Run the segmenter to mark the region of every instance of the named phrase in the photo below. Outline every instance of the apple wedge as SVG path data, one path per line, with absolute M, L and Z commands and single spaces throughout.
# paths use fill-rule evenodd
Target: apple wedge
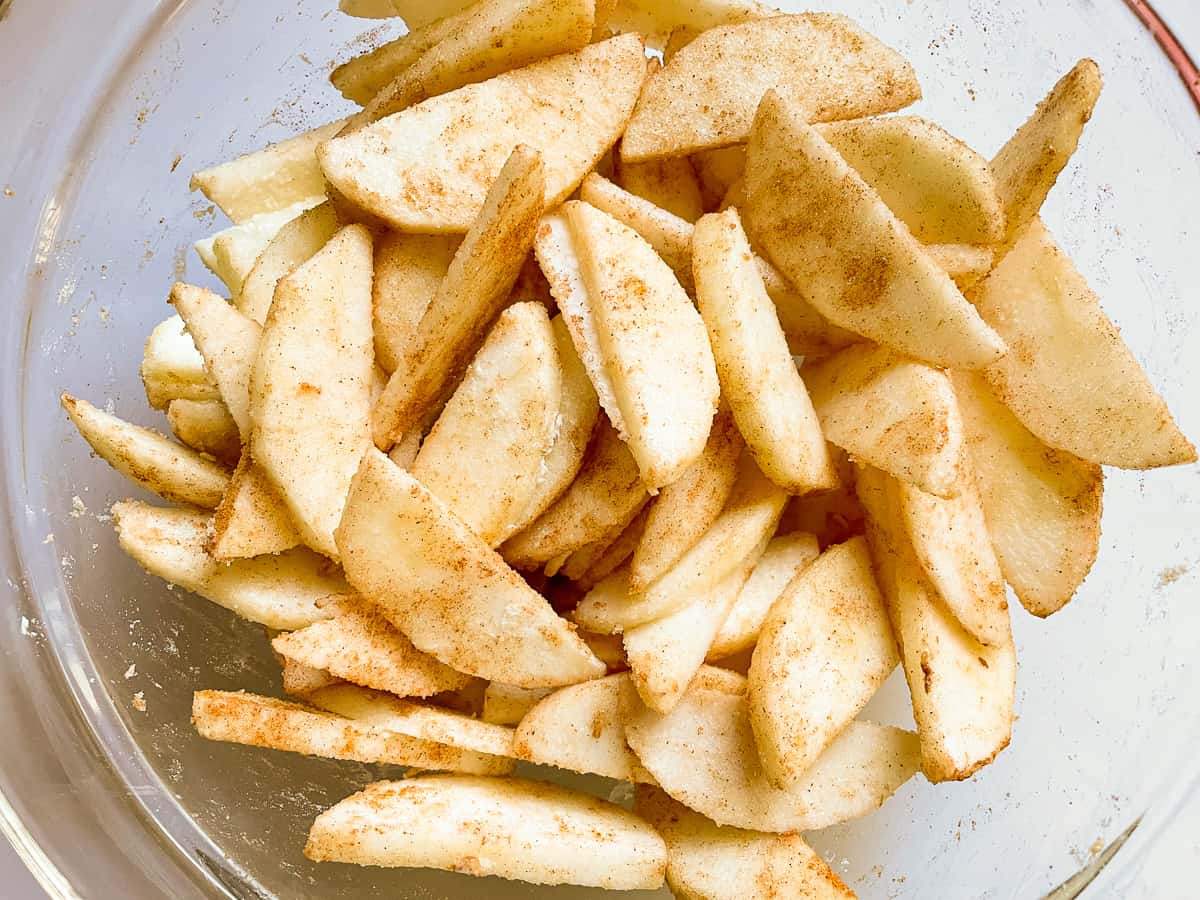
M 215 513 L 213 524 L 213 538 L 210 549 L 217 560 L 245 559 L 285 551 L 302 544 L 301 536 L 281 495 L 260 467 L 246 454 L 242 458 Z
M 337 551 L 333 537 L 351 479 L 370 440 L 370 392 L 374 368 L 371 324 L 372 238 L 364 226 L 347 226 L 306 263 L 280 281 L 263 333 L 250 384 L 251 453 L 281 493 L 307 546 L 335 558 Z
M 332 616 L 333 611 L 322 606 L 353 593 L 341 575 L 325 558 L 300 547 L 279 555 L 222 563 L 207 551 L 212 517 L 196 511 L 157 508 L 132 500 L 114 505 L 112 513 L 121 548 L 147 571 L 236 613 L 243 618 L 279 630 L 299 629 Z
M 1134 470 L 1195 463 L 1197 450 L 1179 429 L 1163 400 L 1109 318 L 1103 312 L 1100 301 L 1039 218 L 1030 223 L 998 267 L 971 292 L 977 308 L 1015 350 L 982 371 L 994 392 L 1029 430 L 1050 446 L 1098 464 Z
M 875 580 L 866 540 L 858 538 L 828 550 L 785 589 L 764 621 L 748 675 L 748 701 L 751 723 L 765 776 L 772 785 L 787 789 L 802 784 L 823 752 L 854 719 L 896 667 L 899 659 L 886 606 Z
M 600 415 L 598 396 L 576 351 L 563 317 L 559 314 L 551 322 L 557 355 L 561 369 L 561 397 L 556 419 L 556 432 L 552 445 L 543 458 L 535 491 L 519 517 L 514 521 L 514 530 L 519 534 L 527 529 L 562 498 L 580 473 Z
M 772 900 L 786 898 L 797 900 L 854 900 L 855 895 L 812 848 L 797 834 L 772 834 L 719 827 L 710 820 L 673 800 L 659 788 L 639 785 L 635 794 L 634 811 L 652 825 L 666 841 L 668 855 L 667 882 L 675 896 L 684 900 Z
M 819 125 L 818 132 L 883 200 L 896 217 L 905 223 L 918 241 L 927 244 L 993 244 L 1002 240 L 1005 233 L 1005 214 L 996 181 L 986 159 L 934 123 L 916 116 L 885 116 Z
M 346 99 L 365 107 L 375 96 L 397 77 L 410 68 L 430 49 L 454 33 L 461 19 L 458 14 L 472 4 L 464 1 L 443 16 L 419 22 L 404 18 L 409 29 L 407 33 L 364 54 L 355 57 L 333 69 L 329 77 L 332 84 Z
M 252 694 L 217 691 L 198 691 L 193 698 L 192 721 L 199 734 L 209 740 L 239 744 L 332 759 L 405 766 L 437 771 L 461 771 L 486 775 L 506 774 L 512 770 L 512 760 L 460 749 L 323 712 L 302 705 Z
M 578 252 L 586 299 L 596 326 L 597 350 L 612 383 L 617 413 L 605 408 L 634 455 L 648 489 L 654 491 L 672 483 L 701 455 L 712 425 L 719 389 L 712 353 L 702 320 L 667 265 L 639 235 L 610 216 L 584 202 L 570 202 L 564 209 Z M 663 343 L 661 336 L 670 334 L 672 340 Z
M 826 438 L 852 456 L 937 496 L 951 498 L 959 494 L 961 462 L 963 458 L 963 426 L 953 389 L 945 372 L 902 357 L 883 347 L 857 344 L 802 371 Z
M 620 570 L 598 585 L 585 597 L 575 612 L 576 623 L 590 631 L 603 634 L 620 632 L 664 618 L 679 610 L 720 583 L 757 547 L 773 534 L 787 500 L 786 494 L 763 475 L 748 454 L 743 454 L 735 487 L 722 513 L 699 541 L 673 566 L 642 593 L 631 593 L 628 571 Z
M 326 202 L 323 194 L 305 198 L 276 211 L 261 213 L 196 243 L 195 248 L 205 265 L 226 284 L 234 303 L 241 305 L 240 297 L 247 279 L 261 255 L 282 229 L 307 211 Z
M 280 655 L 308 667 L 324 670 L 340 680 L 405 697 L 430 697 L 442 692 L 462 689 L 471 681 L 470 677 L 457 672 L 416 649 L 408 639 L 375 611 L 365 607 L 274 638 L 271 646 Z
M 389 374 L 409 361 L 420 322 L 444 281 L 461 242 L 456 236 L 409 234 L 391 231 L 377 242 L 375 250 L 375 277 L 373 291 L 373 311 L 377 363 Z
M 140 372 L 149 404 L 156 409 L 165 409 L 173 400 L 182 399 L 199 402 L 221 400 L 219 391 L 206 372 L 203 359 L 179 316 L 173 315 L 154 328 L 145 344 L 143 361 Z
M 323 202 L 284 224 L 262 250 L 245 278 L 235 302 L 239 310 L 246 316 L 260 324 L 265 323 L 272 303 L 278 282 L 310 259 L 325 246 L 338 230 L 338 219 L 331 204 Z
M 804 109 L 772 91 L 762 101 L 748 147 L 743 218 L 753 241 L 818 311 L 833 323 L 934 365 L 980 369 L 1005 353 L 1005 345 L 879 196 L 805 119 Z
M 637 760 L 626 744 L 620 712 L 620 686 L 630 677 L 626 674 L 618 674 L 556 691 L 533 706 L 522 718 L 516 732 L 514 750 L 519 759 L 572 771 L 628 781 L 654 784 L 653 779 Z
M 155 431 L 131 424 L 65 392 L 61 397 L 61 404 L 81 435 L 96 453 L 116 470 L 136 484 L 172 502 L 211 509 L 219 504 L 230 479 L 228 471 L 215 462 Z
M 689 222 L 696 222 L 704 213 L 704 205 L 699 181 L 691 162 L 684 156 L 641 163 L 620 164 L 618 168 L 618 181 L 625 190 Z
M 900 482 L 896 486 L 899 515 L 917 558 L 928 580 L 959 624 L 977 640 L 986 645 L 1002 644 L 1011 639 L 1011 624 L 1004 578 L 989 533 L 973 467 L 968 460 L 961 470 L 959 495 L 953 499 L 942 499 Z
M 1103 87 L 1103 79 L 1098 65 L 1090 59 L 1083 59 L 1062 78 L 1039 104 L 1031 118 L 1020 128 L 990 162 L 1007 216 L 1006 242 L 1010 245 L 1029 222 L 1037 216 L 1047 196 L 1074 153 L 1086 124 L 1090 119 Z
M 994 397 L 981 376 L 964 373 L 951 374 L 965 426 L 967 444 L 991 542 L 1004 576 L 1028 611 L 1042 618 L 1054 614 L 1070 602 L 1098 556 L 1105 480 L 1102 468 L 1063 451 L 1053 450 L 1028 431 L 1010 411 Z
M 521 68 L 429 100 L 352 133 L 324 143 L 318 153 L 325 176 L 338 192 L 399 230 L 433 233 L 469 231 L 502 167 L 517 145 L 527 145 L 541 156 L 545 166 L 544 203 L 552 208 L 568 196 L 622 133 L 645 76 L 645 60 L 641 38 L 627 35 Z
M 235 223 L 240 224 L 257 215 L 275 212 L 298 203 L 321 197 L 325 192 L 325 183 L 316 155 L 318 146 L 339 132 L 346 122 L 337 120 L 294 137 L 192 175 L 191 190 L 199 190 Z
M 868 513 L 867 534 L 880 587 L 885 596 L 911 694 L 921 747 L 922 769 L 930 782 L 963 781 L 992 762 L 1010 741 L 1014 712 L 1016 661 L 1011 631 L 1006 639 L 985 647 L 957 622 L 923 572 L 899 517 L 897 482 L 878 470 L 865 468 L 860 474 L 856 488 Z
M 249 384 L 262 333 L 261 327 L 224 299 L 209 290 L 178 282 L 172 289 L 169 303 L 176 308 L 193 340 L 205 361 L 206 370 L 218 389 L 244 440 L 248 439 L 250 431 L 249 406 Z
M 537 152 L 523 145 L 514 149 L 491 188 L 478 218 L 455 253 L 449 269 L 422 316 L 378 403 L 372 419 L 375 445 L 386 451 L 448 394 L 457 378 L 484 340 L 487 330 L 504 307 L 532 244 L 542 208 L 544 169 Z
M 605 667 L 548 604 L 473 533 L 406 472 L 373 449 L 366 454 L 352 484 L 336 539 L 349 581 L 423 651 L 464 673 L 522 687 L 555 687 L 584 681 L 605 674 Z
M 709 650 L 708 661 L 724 660 L 754 647 L 769 612 L 784 591 L 820 554 L 818 542 L 814 535 L 805 533 L 791 533 L 773 537 L 747 580 Z
M 803 104 L 803 118 L 815 123 L 895 111 L 919 99 L 922 93 L 910 63 L 844 16 L 822 13 L 777 16 L 710 29 L 678 52 L 662 70 L 651 77 L 643 90 L 621 144 L 622 157 L 626 162 L 685 155 L 745 142 L 750 133 L 759 103 L 773 88 Z
M 648 496 L 635 460 L 624 443 L 608 423 L 602 420 L 584 459 L 580 473 L 564 494 L 527 528 L 508 540 L 502 548 L 503 555 L 513 565 L 526 570 L 534 569 L 598 541 L 615 538 L 632 520 L 647 502 Z
M 305 851 L 309 859 L 388 867 L 440 869 L 478 876 L 491 876 L 548 885 L 574 885 L 620 890 L 654 890 L 662 885 L 666 864 L 664 842 L 648 824 L 620 807 L 563 787 L 533 781 L 457 776 L 432 776 L 398 782 L 378 782 L 321 814 L 311 829 Z
M 424 100 L 519 69 L 549 57 L 581 50 L 590 43 L 594 24 L 595 0 L 481 0 L 462 12 L 453 23 L 442 23 L 437 27 L 444 32 L 442 38 L 401 71 L 366 104 L 364 119 L 371 122 L 402 111 Z
M 170 401 L 167 406 L 166 415 L 172 431 L 181 442 L 202 454 L 211 456 L 223 464 L 231 467 L 236 466 L 241 456 L 242 447 L 240 433 L 225 404 L 219 400 L 200 401 L 179 399 Z
M 480 721 L 466 714 L 406 701 L 389 694 L 371 691 L 349 683 L 324 689 L 311 695 L 308 702 L 320 709 L 371 726 L 422 740 L 431 741 L 461 750 L 506 759 L 512 759 L 513 729 Z
M 510 537 L 537 490 L 541 464 L 553 444 L 562 391 L 562 377 L 553 332 L 544 306 L 532 301 L 509 306 L 501 315 L 423 445 L 410 469 L 410 473 L 492 548 Z
M 544 699 L 557 691 L 553 688 L 521 688 L 496 682 L 490 682 L 485 689 L 483 710 L 481 716 L 482 721 L 502 725 L 517 726 L 528 712 Z
M 709 653 L 714 640 L 767 544 L 766 538 L 714 586 L 694 596 L 688 604 L 661 619 L 625 630 L 624 646 L 634 686 L 646 705 L 657 712 L 667 713 L 678 704 Z
M 721 514 L 735 486 L 744 445 L 728 407 L 718 409 L 708 441 L 700 458 L 676 481 L 662 490 L 649 506 L 644 531 L 634 551 L 629 573 L 629 587 L 636 593 L 644 591 L 675 565 L 690 550 L 696 545 Z
M 282 672 L 281 676 L 284 692 L 289 696 L 303 700 L 318 690 L 340 684 L 341 681 L 326 671 L 304 666 L 286 658 L 280 658 Z
M 704 667 L 681 701 L 670 714 L 662 715 L 644 706 L 631 682 L 622 687 L 621 710 L 630 747 L 668 795 L 720 825 L 772 833 L 788 833 L 821 829 L 873 813 L 920 768 L 917 736 L 899 729 L 854 721 L 825 751 L 800 784 L 783 791 L 770 785 L 762 772 L 749 719 L 744 678 L 732 672 Z
M 693 256 L 698 306 L 709 334 L 723 395 L 727 398 L 740 431 L 762 472 L 790 493 L 799 494 L 837 487 L 838 481 L 818 418 L 790 351 L 773 304 L 766 291 L 736 210 L 704 217 L 696 226 L 693 242 Z
M 572 581 L 579 590 L 586 591 L 610 575 L 630 559 L 643 537 L 651 504 L 646 504 L 615 539 L 596 541 L 570 554 L 556 573 Z

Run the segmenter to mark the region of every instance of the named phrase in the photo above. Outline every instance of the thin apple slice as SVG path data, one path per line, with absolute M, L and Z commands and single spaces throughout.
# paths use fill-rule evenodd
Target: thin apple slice
M 710 900 L 771 900 L 775 898 L 794 898 L 798 900 L 854 900 L 855 895 L 812 848 L 797 834 L 768 834 L 718 826 L 705 817 L 676 802 L 659 788 L 640 785 L 636 790 L 634 811 L 655 827 L 666 842 L 668 856 L 667 883 L 677 897 Z
M 200 402 L 221 400 L 219 391 L 206 372 L 203 359 L 179 316 L 173 315 L 154 328 L 145 344 L 143 360 L 140 371 L 149 404 L 156 409 L 165 409 L 172 400 L 182 399 Z
M 708 655 L 708 661 L 724 660 L 752 648 L 757 641 L 763 625 L 772 606 L 792 581 L 820 556 L 818 541 L 814 535 L 805 533 L 790 533 L 777 536 L 770 541 L 736 600 L 733 607 L 713 642 Z
M 663 716 L 644 706 L 631 682 L 622 688 L 621 709 L 629 745 L 668 795 L 720 825 L 772 833 L 789 833 L 821 829 L 873 813 L 919 769 L 920 758 L 916 736 L 903 730 L 861 722 L 851 723 L 809 770 L 803 783 L 783 791 L 770 785 L 762 772 L 750 722 L 744 678 L 730 671 L 705 667 L 672 712 Z
M 382 454 L 371 449 L 366 455 L 352 484 L 337 537 L 349 581 L 423 651 L 464 673 L 522 687 L 551 687 L 581 682 L 604 674 L 605 667 L 546 602 L 459 520 L 410 476 Z
M 951 498 L 960 493 L 960 470 L 963 457 L 963 426 L 953 389 L 945 373 L 924 364 L 904 358 L 883 347 L 857 344 L 802 371 L 826 438 L 851 455 L 937 496 Z
M 705 212 L 699 181 L 690 161 L 684 156 L 641 163 L 621 164 L 618 169 L 618 181 L 625 190 L 689 222 L 696 222 Z
M 552 208 L 568 197 L 624 130 L 646 72 L 642 41 L 637 35 L 627 35 L 519 69 L 429 100 L 352 133 L 324 143 L 318 151 L 322 169 L 332 186 L 352 201 L 402 231 L 466 233 L 476 219 L 501 168 L 517 146 L 525 144 L 541 155 L 545 166 L 544 203 Z
M 703 218 L 696 227 L 692 246 L 698 305 L 709 334 L 723 395 L 727 398 L 740 431 L 763 473 L 790 493 L 799 494 L 836 487 L 838 483 L 819 420 L 791 354 L 773 304 L 766 291 L 736 209 Z
M 244 281 L 235 303 L 242 313 L 260 324 L 265 324 L 278 282 L 310 259 L 332 239 L 339 226 L 336 214 L 331 204 L 321 203 L 283 225 L 259 255 Z
M 61 404 L 81 435 L 98 455 L 132 482 L 173 502 L 211 509 L 218 505 L 228 485 L 230 477 L 228 471 L 215 462 L 155 431 L 131 424 L 66 393 L 61 396 Z
M 1053 450 L 1028 431 L 1010 411 L 996 399 L 981 376 L 964 373 L 951 374 L 965 426 L 968 451 L 972 461 L 990 539 L 1004 575 L 1029 613 L 1042 617 L 1053 615 L 1069 603 L 1095 562 L 1099 551 L 1105 475 L 1100 467 L 1063 451 Z
M 511 760 L 468 751 L 334 715 L 297 704 L 252 694 L 217 691 L 198 691 L 194 695 L 192 721 L 200 735 L 209 740 L 241 744 L 332 759 L 405 766 L 437 771 L 459 771 L 489 775 L 505 774 L 513 769 Z
M 401 697 L 430 697 L 442 692 L 462 689 L 471 681 L 470 677 L 454 670 L 416 649 L 406 637 L 376 612 L 364 607 L 275 638 L 272 643 L 273 649 L 282 656 L 309 667 L 324 670 L 339 679 L 361 686 L 391 693 Z
M 211 553 L 219 560 L 241 559 L 282 552 L 298 546 L 303 540 L 280 494 L 266 474 L 246 453 L 240 461 L 214 517 Z
M 524 716 L 542 700 L 556 692 L 555 688 L 521 688 L 492 681 L 485 690 L 483 710 L 481 716 L 482 721 L 501 725 L 518 726 Z
M 657 889 L 662 883 L 667 862 L 664 842 L 648 824 L 620 807 L 560 786 L 523 780 L 452 776 L 432 776 L 398 782 L 378 782 L 321 814 L 313 825 L 305 850 L 309 859 L 389 867 L 440 869 L 478 876 L 491 876 L 549 885 L 576 885 L 620 890 Z
M 248 440 L 250 431 L 249 392 L 250 377 L 261 340 L 262 330 L 258 323 L 246 316 L 223 298 L 205 289 L 178 282 L 172 289 L 169 302 L 177 309 L 188 331 L 204 359 L 210 378 L 216 383 L 222 399 L 238 426 L 244 440 Z
M 534 301 L 515 304 L 503 312 L 424 443 L 409 471 L 492 548 L 511 536 L 538 489 L 541 464 L 553 445 L 562 395 L 562 375 L 553 332 L 545 308 Z
M 803 109 L 772 92 L 762 101 L 748 148 L 743 218 L 754 241 L 818 311 L 835 324 L 932 364 L 977 369 L 994 361 L 1005 352 L 1005 345 L 961 294 L 947 274 L 932 261 L 908 229 L 816 129 L 806 123 Z
M 965 780 L 993 761 L 1010 742 L 1014 713 L 1016 661 L 1012 635 L 987 647 L 977 641 L 955 619 L 922 570 L 898 515 L 898 486 L 894 479 L 875 469 L 861 471 L 856 488 L 868 513 L 867 534 L 879 583 L 887 602 L 910 690 L 920 741 L 923 772 L 932 783 Z
M 1102 90 L 1103 81 L 1099 66 L 1091 59 L 1083 59 L 1062 78 L 1039 104 L 1035 112 L 994 157 L 991 164 L 1007 216 L 1007 243 L 1011 244 L 1029 222 L 1037 216 L 1049 192 L 1073 155 Z
M 1030 223 L 992 274 L 974 289 L 971 297 L 980 312 L 1012 346 L 1013 351 L 982 371 L 996 396 L 1007 405 L 1028 429 L 1049 445 L 1101 465 L 1141 470 L 1196 462 L 1196 449 L 1177 426 L 1167 406 L 1103 309 L 1099 299 L 1062 249 L 1056 243 L 1039 218 Z
M 736 428 L 732 413 L 726 408 L 719 408 L 702 456 L 677 481 L 663 489 L 648 508 L 645 530 L 634 552 L 629 571 L 629 586 L 636 594 L 645 591 L 696 545 L 721 514 L 735 486 L 744 443 Z
M 822 753 L 854 719 L 900 662 L 886 607 L 875 580 L 866 540 L 858 538 L 828 550 L 785 589 L 770 611 L 762 627 L 749 672 L 748 695 L 750 718 L 765 776 L 772 784 L 786 789 L 802 784 Z
M 226 562 L 219 561 L 207 551 L 212 517 L 197 511 L 157 508 L 131 500 L 114 505 L 112 513 L 121 548 L 147 571 L 230 610 L 248 620 L 279 630 L 295 630 L 333 616 L 332 601 L 352 595 L 351 588 L 328 560 L 301 547 L 278 555 Z
M 170 401 L 167 406 L 166 415 L 172 431 L 181 442 L 202 454 L 211 456 L 223 464 L 231 467 L 236 466 L 242 454 L 242 445 L 239 431 L 226 406 L 219 400 L 200 401 L 179 399 Z
M 573 202 L 566 205 L 567 219 L 579 253 L 583 282 L 596 326 L 599 353 L 611 379 L 618 415 L 614 420 L 638 462 L 646 486 L 653 491 L 672 483 L 701 455 L 713 421 L 719 388 L 712 353 L 702 320 L 667 265 L 637 233 L 587 203 Z
M 620 689 L 628 674 L 619 674 L 559 690 L 541 700 L 523 716 L 517 729 L 514 745 L 516 756 L 527 761 L 587 774 L 594 774 L 621 780 L 653 784 L 653 777 L 642 767 L 626 744 L 620 713 Z
M 921 91 L 910 63 L 844 16 L 822 13 L 777 16 L 708 30 L 677 53 L 662 71 L 652 76 L 638 101 L 622 143 L 622 158 L 629 162 L 684 155 L 744 142 L 750 133 L 759 103 L 772 88 L 796 98 L 807 121 L 822 122 L 893 111 L 920 99 Z
M 461 242 L 457 236 L 409 234 L 391 231 L 377 242 L 375 252 L 375 279 L 373 289 L 373 301 L 376 354 L 378 364 L 389 374 L 407 363 L 413 351 L 413 345 L 421 320 L 444 281 Z
M 337 552 L 333 537 L 352 476 L 370 440 L 370 393 L 374 369 L 371 320 L 372 239 L 363 226 L 344 227 L 319 253 L 280 282 L 264 331 L 250 381 L 251 454 L 282 494 L 307 545 L 334 558 Z

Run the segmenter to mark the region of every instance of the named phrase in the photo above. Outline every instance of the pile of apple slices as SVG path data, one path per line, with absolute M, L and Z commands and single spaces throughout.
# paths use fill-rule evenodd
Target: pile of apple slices
M 165 412 L 179 443 L 64 394 L 65 410 L 100 457 L 174 507 L 125 500 L 112 509 L 121 547 L 146 569 L 267 629 L 291 700 L 205 690 L 195 693 L 194 726 L 208 739 L 401 769 L 319 815 L 305 849 L 312 859 L 622 889 L 672 888 L 680 898 L 853 897 L 799 835 L 872 813 L 919 770 L 933 783 L 967 778 L 992 761 L 1011 739 L 1016 663 L 1006 583 L 1032 615 L 1049 616 L 1069 602 L 1097 558 L 1104 465 L 1138 469 L 1194 462 L 1197 456 L 1086 283 L 1039 219 L 1039 209 L 1072 154 L 1101 91 L 1097 66 L 1081 61 L 991 162 L 926 119 L 890 115 L 921 96 L 913 66 L 843 16 L 778 13 L 747 0 L 648 3 L 643 0 L 394 0 L 413 31 L 333 70 L 333 85 L 363 108 L 355 115 L 195 175 L 194 182 L 235 224 L 196 246 L 232 297 L 180 283 L 169 294 L 175 313 L 148 338 L 142 370 L 150 405 Z M 511 773 L 527 762 L 636 784 L 634 809 Z M 916 733 L 859 720 L 865 705 L 899 665 L 910 686 Z

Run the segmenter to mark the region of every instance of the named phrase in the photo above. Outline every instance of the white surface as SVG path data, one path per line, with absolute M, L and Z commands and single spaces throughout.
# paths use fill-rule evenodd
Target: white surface
M 1164 835 L 1147 858 L 1140 878 L 1122 891 L 1123 900 L 1173 900 L 1196 896 L 1188 875 L 1196 859 L 1200 858 L 1200 797 L 1196 797 L 1181 815 L 1169 834 Z M 15 853 L 6 844 L 0 847 L 0 896 L 14 900 L 35 900 L 44 896 Z M 1194 0 L 1158 0 L 1157 9 L 1185 41 L 1195 47 L 1200 47 L 1200 5 Z M 64 808 L 63 815 L 69 815 L 70 811 Z M 1103 0 L 1114 4 L 1120 0 Z

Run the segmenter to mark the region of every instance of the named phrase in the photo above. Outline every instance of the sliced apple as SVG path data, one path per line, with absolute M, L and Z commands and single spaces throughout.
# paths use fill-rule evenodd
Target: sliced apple
M 952 498 L 960 492 L 960 470 L 963 457 L 963 426 L 953 389 L 945 372 L 898 355 L 883 347 L 857 344 L 803 370 L 803 375 L 827 439 L 851 455 L 937 496 Z
M 242 446 L 240 433 L 225 404 L 219 400 L 200 401 L 179 399 L 170 401 L 167 406 L 166 415 L 172 431 L 181 442 L 202 454 L 211 456 L 227 466 L 236 466 L 241 456 Z
M 966 440 L 990 538 L 1004 576 L 1028 611 L 1043 618 L 1061 610 L 1071 600 L 1098 557 L 1105 476 L 1101 468 L 1063 451 L 1053 450 L 1028 431 L 1010 411 L 993 396 L 981 376 L 964 373 L 951 374 L 966 430 Z
M 80 433 L 96 453 L 116 470 L 136 484 L 170 501 L 210 509 L 219 504 L 230 479 L 228 471 L 215 462 L 155 431 L 131 424 L 70 395 L 63 393 L 61 404 Z
M 873 468 L 861 471 L 856 488 L 868 513 L 867 534 L 879 583 L 887 602 L 910 690 L 920 741 L 923 772 L 932 783 L 965 780 L 993 761 L 1010 742 L 1014 711 L 1016 661 L 1012 635 L 987 647 L 977 641 L 955 619 L 924 574 L 898 515 L 896 480 Z
M 337 216 L 331 204 L 321 203 L 284 224 L 262 250 L 243 282 L 240 294 L 236 297 L 236 304 L 242 313 L 260 324 L 266 321 L 278 282 L 310 259 L 325 246 L 338 230 Z
M 545 165 L 544 204 L 551 208 L 567 197 L 622 133 L 645 76 L 643 45 L 638 35 L 627 35 L 519 69 L 429 100 L 322 145 L 318 153 L 325 176 L 338 192 L 399 230 L 430 232 L 467 232 L 483 208 L 488 191 L 516 146 L 527 145 L 542 156 Z
M 172 400 L 183 399 L 200 402 L 221 400 L 219 390 L 209 377 L 204 366 L 204 361 L 178 315 L 173 315 L 153 329 L 145 344 L 143 361 L 140 370 L 148 401 L 154 409 L 165 409 Z
M 720 825 L 772 833 L 789 833 L 821 829 L 873 813 L 919 769 L 920 757 L 916 736 L 903 730 L 861 722 L 852 723 L 825 751 L 800 784 L 783 791 L 770 785 L 762 772 L 749 719 L 744 678 L 727 670 L 704 668 L 675 709 L 665 716 L 645 707 L 631 683 L 622 687 L 621 710 L 630 747 L 668 795 Z
M 215 513 L 211 551 L 218 560 L 242 559 L 281 552 L 300 545 L 302 539 L 283 499 L 271 481 L 247 454 L 243 456 Z
M 250 443 L 253 457 L 280 491 L 306 544 L 320 552 L 336 557 L 333 531 L 339 520 L 351 478 L 370 439 L 370 393 L 374 368 L 371 318 L 372 238 L 363 226 L 344 227 L 319 253 L 280 282 L 267 320 L 251 379 L 250 416 L 253 425 Z
M 533 706 L 520 721 L 516 734 L 514 747 L 517 756 L 530 762 L 553 766 L 571 771 L 642 783 L 654 783 L 651 775 L 642 767 L 626 744 L 620 713 L 620 690 L 628 675 L 619 674 L 556 691 Z
M 619 182 L 625 190 L 689 222 L 695 222 L 704 214 L 704 206 L 699 181 L 690 161 L 684 156 L 641 163 L 622 164 L 619 168 Z
M 407 473 L 376 451 L 369 451 L 353 481 L 337 536 L 348 579 L 423 651 L 464 673 L 522 687 L 551 687 L 581 682 L 604 674 L 605 667 L 548 604 L 474 534 Z
M 537 491 L 541 464 L 553 444 L 562 393 L 562 377 L 553 332 L 544 306 L 529 301 L 511 306 L 501 315 L 422 447 L 409 471 L 490 546 L 497 546 L 511 535 Z
M 556 692 L 555 688 L 521 688 L 492 681 L 487 685 L 481 719 L 486 722 L 502 725 L 517 726 L 528 712 L 542 700 Z
M 815 308 L 833 323 L 932 364 L 979 369 L 1004 354 L 1006 347 L 881 198 L 806 120 L 803 109 L 772 91 L 762 102 L 748 148 L 743 217 L 753 240 Z
M 377 242 L 375 252 L 375 274 L 373 301 L 376 352 L 378 364 L 389 374 L 408 362 L 420 322 L 438 292 L 461 242 L 456 236 L 411 234 L 391 232 Z
M 277 653 L 306 666 L 324 670 L 339 679 L 365 687 L 392 693 L 400 697 L 429 697 L 442 692 L 462 689 L 472 680 L 416 649 L 408 639 L 375 611 L 365 607 L 275 638 L 271 644 Z
M 786 588 L 765 619 L 749 671 L 748 694 L 750 718 L 765 776 L 774 785 L 787 788 L 802 784 L 823 752 L 854 719 L 896 667 L 899 660 L 887 609 L 875 580 L 866 540 L 858 538 L 828 550 Z
M 1196 447 L 1181 433 L 1164 401 L 1104 311 L 1099 299 L 1062 249 L 1056 243 L 1039 218 L 1030 223 L 992 274 L 975 288 L 971 297 L 982 315 L 999 331 L 1014 351 L 982 371 L 997 397 L 1014 412 L 1026 427 L 1048 445 L 1101 465 L 1141 470 L 1196 462 Z
M 279 630 L 295 630 L 335 615 L 330 602 L 353 593 L 341 575 L 326 559 L 301 547 L 278 555 L 226 562 L 219 561 L 207 551 L 212 517 L 196 511 L 157 508 L 131 500 L 114 505 L 113 516 L 121 548 L 147 571 L 230 610 L 248 620 Z
M 641 94 L 622 142 L 622 158 L 629 162 L 691 154 L 747 141 L 759 103 L 772 88 L 797 98 L 807 121 L 822 122 L 894 111 L 920 99 L 921 91 L 910 63 L 844 16 L 822 13 L 777 16 L 710 29 L 678 52 L 662 71 L 652 76 Z
M 656 889 L 662 885 L 667 856 L 662 839 L 648 824 L 620 807 L 556 785 L 522 780 L 451 776 L 434 776 L 397 782 L 378 782 L 321 814 L 312 827 L 304 853 L 311 859 L 387 867 L 432 868 L 479 876 L 491 876 L 549 885 L 569 884 L 618 890 Z

